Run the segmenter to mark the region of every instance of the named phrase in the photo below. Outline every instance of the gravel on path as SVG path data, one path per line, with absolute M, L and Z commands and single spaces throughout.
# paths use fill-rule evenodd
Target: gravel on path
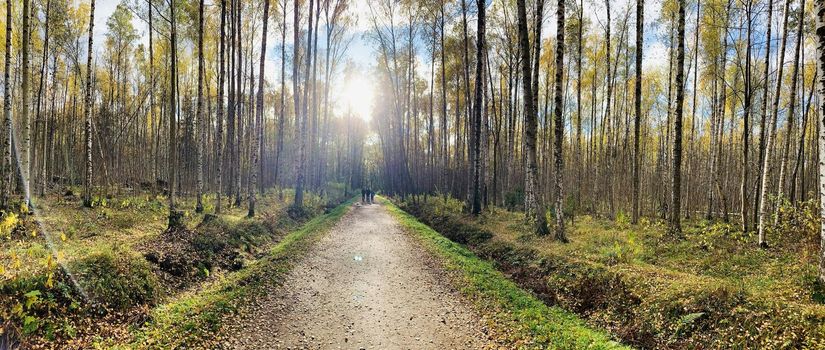
M 489 338 L 484 322 L 459 292 L 450 286 L 446 276 L 437 263 L 416 241 L 401 229 L 393 216 L 380 204 L 356 205 L 293 267 L 280 287 L 274 287 L 268 296 L 256 301 L 245 315 L 226 328 L 227 347 L 233 349 L 488 349 L 497 347 Z

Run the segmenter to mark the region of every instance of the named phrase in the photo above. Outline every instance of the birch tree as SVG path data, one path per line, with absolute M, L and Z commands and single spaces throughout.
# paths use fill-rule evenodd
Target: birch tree
M 682 144 L 682 131 L 684 99 L 684 72 L 685 50 L 685 0 L 679 0 L 679 7 L 677 25 L 676 80 L 675 78 L 676 92 L 674 119 L 674 132 L 672 176 L 671 211 L 669 221 L 669 230 L 673 235 L 681 236 L 681 192 Z
M 85 83 L 84 114 L 85 126 L 84 130 L 85 140 L 85 167 L 84 186 L 83 205 L 86 207 L 92 207 L 91 189 L 92 185 L 92 102 L 92 81 L 93 69 L 92 65 L 93 43 L 93 37 L 95 0 L 91 0 L 90 5 L 90 12 L 88 36 L 87 57 L 87 69 Z
M 554 149 L 555 175 L 555 214 L 556 218 L 555 237 L 558 241 L 567 242 L 567 238 L 565 233 L 565 229 L 563 205 L 564 201 L 563 192 L 563 183 L 564 179 L 563 172 L 564 168 L 563 149 L 564 135 L 563 96 L 563 78 L 565 30 L 565 0 L 558 0 L 557 7 L 557 28 L 555 58 L 555 70 L 554 125 L 554 141 L 555 145 Z M 537 36 L 537 40 L 541 40 Z
M 550 233 L 547 224 L 546 213 L 541 196 L 538 192 L 538 168 L 536 151 L 537 133 L 537 115 L 532 87 L 531 60 L 531 50 L 529 45 L 526 6 L 524 0 L 517 0 L 518 26 L 518 40 L 521 53 L 522 86 L 524 99 L 524 144 L 527 155 L 526 159 L 525 182 L 525 209 L 528 220 L 532 223 L 534 232 L 538 235 L 543 236 Z
M 819 184 L 820 218 L 820 239 L 819 274 L 818 278 L 820 283 L 825 283 L 825 205 L 821 205 L 825 202 L 825 152 L 819 151 Z M 820 72 L 825 72 L 825 0 L 816 0 L 816 43 L 817 47 L 816 58 L 817 70 Z M 825 150 L 825 74 L 819 74 L 817 77 L 817 88 L 819 97 L 817 111 L 819 125 L 818 144 L 820 150 Z

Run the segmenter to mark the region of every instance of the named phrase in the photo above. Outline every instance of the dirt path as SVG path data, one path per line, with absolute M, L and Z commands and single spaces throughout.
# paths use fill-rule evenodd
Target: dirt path
M 311 249 L 307 257 L 297 264 L 287 277 L 283 286 L 273 290 L 270 297 L 260 301 L 249 314 L 230 331 L 229 348 L 244 349 L 481 349 L 494 347 L 487 340 L 482 321 L 470 308 L 458 292 L 450 287 L 429 256 L 399 228 L 394 218 L 380 205 L 357 206 L 343 217 L 335 227 Z

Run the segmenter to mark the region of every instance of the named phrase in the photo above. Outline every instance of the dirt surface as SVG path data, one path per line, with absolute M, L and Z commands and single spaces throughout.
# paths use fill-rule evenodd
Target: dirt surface
M 399 228 L 394 218 L 380 205 L 357 205 L 331 229 L 289 273 L 282 287 L 274 288 L 270 296 L 255 303 L 246 315 L 227 330 L 228 348 L 237 349 L 483 349 L 496 347 L 488 340 L 483 322 L 473 311 L 459 292 L 450 287 L 438 266 L 411 237 Z

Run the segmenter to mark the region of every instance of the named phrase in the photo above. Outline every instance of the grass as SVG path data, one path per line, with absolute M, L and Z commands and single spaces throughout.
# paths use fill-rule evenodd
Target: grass
M 429 251 L 440 257 L 447 269 L 458 274 L 458 279 L 462 292 L 471 298 L 478 308 L 494 312 L 497 331 L 505 336 L 507 341 L 517 348 L 530 349 L 618 349 L 624 347 L 611 339 L 606 333 L 594 330 L 586 325 L 579 317 L 558 307 L 548 306 L 509 280 L 490 263 L 481 259 L 466 248 L 448 239 L 392 204 L 388 204 L 389 209 L 399 220 L 400 224 L 415 234 Z
M 611 266 L 618 265 L 635 268 L 641 271 L 652 270 L 675 276 L 688 275 L 740 286 L 749 293 L 768 298 L 791 302 L 811 303 L 809 281 L 815 270 L 817 248 L 812 233 L 801 233 L 779 232 L 777 228 L 772 229 L 769 236 L 774 246 L 766 250 L 756 248 L 756 238 L 753 232 L 745 234 L 731 224 L 711 222 L 704 220 L 689 220 L 685 225 L 686 240 L 673 240 L 666 236 L 663 224 L 657 221 L 643 220 L 639 225 L 631 225 L 626 222 L 580 216 L 574 225 L 568 226 L 569 244 L 562 244 L 551 239 L 529 235 L 527 227 L 521 227 L 522 215 L 518 213 L 495 210 L 474 223 L 485 229 L 495 233 L 496 239 L 533 246 L 538 250 Z
M 220 340 L 207 338 L 215 336 L 219 329 L 223 317 L 236 311 L 248 298 L 266 291 L 265 285 L 279 282 L 281 277 L 288 271 L 295 258 L 301 256 L 318 236 L 337 222 L 348 210 L 353 201 L 349 201 L 340 205 L 327 214 L 314 218 L 297 230 L 288 234 L 278 243 L 272 247 L 266 256 L 243 269 L 229 274 L 197 291 L 185 294 L 175 300 L 154 309 L 150 315 L 151 321 L 145 326 L 133 332 L 131 341 L 119 345 L 103 343 L 97 345 L 123 349 L 138 348 L 178 348 L 182 346 L 189 348 L 201 343 Z
M 685 239 L 677 239 L 666 235 L 664 223 L 646 218 L 634 226 L 621 213 L 613 220 L 578 215 L 575 224 L 568 225 L 568 244 L 532 234 L 521 213 L 491 208 L 477 218 L 465 215 L 461 201 L 436 198 L 425 202 L 419 199 L 402 203 L 404 209 L 448 236 L 473 237 L 490 237 L 485 240 L 467 243 L 466 247 L 491 263 L 524 288 L 531 289 L 543 302 L 575 312 L 591 325 L 606 329 L 623 343 L 642 348 L 825 348 L 825 306 L 822 302 L 822 287 L 813 283 L 818 244 L 815 206 L 808 203 L 798 208 L 782 208 L 778 225 L 769 229 L 770 249 L 758 249 L 753 233 L 743 233 L 733 224 L 693 219 L 684 222 Z
M 130 335 L 129 328 L 143 323 L 155 305 L 166 305 L 199 289 L 202 284 L 218 282 L 229 271 L 251 264 L 302 223 L 320 214 L 330 204 L 323 198 L 308 192 L 305 200 L 307 217 L 295 220 L 286 215 L 293 192 L 286 190 L 282 199 L 273 189 L 258 198 L 258 216 L 246 219 L 246 207 L 227 207 L 219 217 L 207 225 L 200 225 L 205 215 L 194 212 L 194 199 L 180 199 L 177 206 L 185 210 L 184 221 L 189 232 L 182 241 L 166 234 L 167 213 L 166 198 L 145 192 L 123 193 L 116 197 L 96 198 L 94 208 L 83 208 L 78 197 L 52 193 L 45 198 L 37 198 L 35 215 L 26 215 L 21 211 L 0 215 L 0 334 L 10 332 L 20 337 L 24 348 L 53 343 L 66 348 L 87 348 L 95 341 L 102 339 L 124 339 Z M 169 255 L 185 264 L 187 276 L 176 276 L 165 271 L 164 263 L 150 258 L 154 253 Z M 205 196 L 206 212 L 213 212 L 214 196 Z M 186 253 L 177 258 L 174 253 L 179 246 Z M 220 247 L 212 245 L 210 239 L 220 240 Z

